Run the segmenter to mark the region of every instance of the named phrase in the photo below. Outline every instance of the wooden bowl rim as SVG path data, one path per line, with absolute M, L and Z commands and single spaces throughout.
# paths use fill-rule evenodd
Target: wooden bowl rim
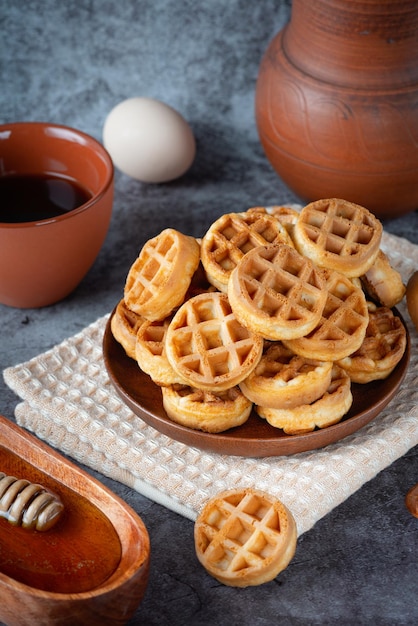
M 121 544 L 121 557 L 118 565 L 109 577 L 99 586 L 86 591 L 71 593 L 65 593 L 42 590 L 18 581 L 0 572 L 0 584 L 29 595 L 41 598 L 61 599 L 79 601 L 107 594 L 118 588 L 135 576 L 148 563 L 150 550 L 150 539 L 146 526 L 140 517 L 131 507 L 104 485 L 50 447 L 0 414 L 0 445 L 7 443 L 7 448 L 33 466 L 51 476 L 58 482 L 73 490 L 79 495 L 88 499 L 103 512 L 114 528 Z M 125 524 L 126 528 L 121 528 L 120 524 Z M 100 500 L 98 493 L 104 499 Z

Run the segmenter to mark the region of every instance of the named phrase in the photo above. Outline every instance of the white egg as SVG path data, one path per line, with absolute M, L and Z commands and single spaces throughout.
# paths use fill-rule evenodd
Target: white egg
M 185 173 L 193 163 L 196 152 L 195 138 L 189 125 L 177 111 L 163 102 L 151 98 L 134 97 L 123 101 L 114 107 L 107 116 L 103 129 L 103 142 L 116 167 L 126 174 L 140 181 L 150 183 L 161 183 L 176 179 Z

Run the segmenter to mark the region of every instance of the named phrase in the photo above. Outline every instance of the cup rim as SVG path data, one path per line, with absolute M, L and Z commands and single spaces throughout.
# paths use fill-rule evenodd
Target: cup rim
M 74 127 L 68 125 L 62 124 L 38 121 L 18 121 L 14 122 L 0 124 L 0 133 L 12 128 L 32 126 L 53 128 L 58 130 L 69 131 L 81 137 L 90 143 L 94 144 L 102 154 L 108 166 L 105 180 L 99 191 L 83 204 L 67 212 L 53 217 L 23 222 L 0 222 L 0 229 L 6 229 L 27 228 L 45 225 L 58 222 L 62 222 L 76 215 L 89 209 L 92 205 L 97 203 L 109 190 L 113 183 L 114 177 L 114 167 L 112 158 L 104 145 L 91 135 Z

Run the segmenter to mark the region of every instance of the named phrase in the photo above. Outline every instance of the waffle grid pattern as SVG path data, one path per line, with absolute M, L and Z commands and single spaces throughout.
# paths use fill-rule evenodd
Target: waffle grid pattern
M 298 319 L 305 320 L 312 311 L 316 311 L 323 301 L 322 295 L 322 285 L 318 278 L 318 274 L 309 262 L 294 252 L 292 248 L 282 246 L 278 248 L 269 248 L 262 254 L 258 254 L 245 264 L 244 275 L 249 266 L 248 275 L 244 280 L 248 296 L 256 308 L 265 311 L 272 317 L 280 315 L 283 319 L 290 320 Z
M 324 270 L 328 293 L 320 322 L 311 333 L 304 337 L 289 340 L 284 342 L 290 349 L 303 356 L 327 360 L 334 360 L 342 358 L 354 352 L 361 344 L 365 335 L 369 318 L 366 300 L 362 291 L 358 288 L 347 278 L 336 272 Z
M 255 370 L 255 375 L 260 375 L 268 379 L 277 379 L 283 381 L 283 384 L 295 379 L 303 374 L 307 374 L 323 366 L 323 362 L 309 361 L 295 354 L 291 351 L 287 349 L 281 344 L 272 344 L 268 349 L 259 364 Z
M 185 302 L 175 315 L 168 328 L 166 338 L 167 354 L 172 365 L 181 374 L 185 375 L 186 381 L 190 378 L 198 388 L 201 384 L 227 376 L 234 376 L 236 372 L 254 362 L 256 355 L 260 353 L 261 339 L 257 340 L 252 334 L 239 324 L 225 295 L 218 293 L 210 293 L 197 296 Z
M 387 307 L 379 307 L 374 311 L 370 311 L 368 324 L 365 338 L 359 350 L 342 360 L 340 364 L 348 371 L 353 381 L 362 383 L 369 381 L 369 374 L 376 375 L 376 371 L 383 377 L 391 370 L 401 357 L 405 350 L 406 336 L 403 324 Z
M 260 495 L 244 492 L 242 499 L 231 497 L 218 498 L 200 519 L 198 529 L 202 550 L 201 557 L 210 571 L 214 572 L 218 571 L 233 578 L 234 574 L 248 568 L 262 569 L 264 562 L 272 558 L 281 546 L 283 539 L 280 517 L 276 506 L 266 498 L 262 498 Z
M 331 202 L 320 209 L 313 209 L 300 224 L 301 228 L 308 239 L 324 250 L 340 256 L 351 256 L 358 253 L 361 248 L 369 245 L 375 235 L 375 225 L 363 211 L 353 205 L 349 206 Z
M 173 235 L 165 232 L 164 237 L 158 237 L 154 240 L 150 240 L 143 248 L 128 277 L 126 286 L 127 292 L 134 294 L 132 298 L 136 300 L 139 304 L 143 303 L 159 294 L 162 285 L 165 284 L 174 264 L 178 254 L 178 243 Z
M 113 335 L 114 335 L 124 348 L 127 353 L 131 358 L 135 358 L 136 342 L 136 336 L 139 330 L 145 322 L 145 319 L 132 311 L 126 306 L 124 299 L 121 299 L 117 306 L 111 322 Z
M 388 358 L 389 362 L 394 355 L 397 359 L 398 354 L 403 354 L 405 341 L 405 337 L 402 331 L 403 327 L 399 319 L 393 315 L 391 311 L 384 308 L 379 308 L 374 312 L 369 313 L 369 322 L 362 350 L 363 356 L 368 356 L 376 361 Z
M 161 321 L 145 321 L 137 334 L 137 342 L 141 345 L 142 349 L 148 351 L 151 355 L 160 356 L 163 354 L 164 346 L 164 341 L 169 322 L 168 318 Z
M 285 229 L 276 219 L 269 215 L 255 212 L 250 212 L 246 214 L 227 214 L 220 217 L 213 225 L 203 239 L 202 244 L 202 261 L 210 277 L 213 274 L 221 283 L 226 284 L 230 273 L 246 253 L 258 246 L 274 243 L 289 243 L 290 239 Z

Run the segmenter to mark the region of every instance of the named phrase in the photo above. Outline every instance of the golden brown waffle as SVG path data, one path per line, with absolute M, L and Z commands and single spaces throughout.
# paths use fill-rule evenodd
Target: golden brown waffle
M 401 320 L 387 307 L 378 307 L 369 312 L 369 321 L 365 338 L 360 348 L 353 354 L 337 362 L 348 374 L 353 382 L 362 383 L 367 383 L 375 380 L 387 378 L 402 358 L 406 348 L 406 330 Z
M 198 267 L 200 258 L 200 247 L 196 239 L 185 235 L 173 229 L 165 229 L 157 236 L 147 242 L 143 247 L 138 257 L 129 270 L 125 285 L 124 296 L 127 306 L 135 312 L 152 321 L 164 319 L 178 306 L 183 302 L 186 292 L 190 286 L 193 275 Z
M 252 207 L 246 211 L 246 214 L 253 212 L 257 212 L 270 215 L 272 216 L 285 226 L 293 224 L 297 221 L 299 215 L 299 211 L 294 207 L 299 205 L 273 205 L 268 207 L 258 206 Z
M 246 396 L 256 404 L 276 408 L 292 408 L 301 404 L 309 404 L 323 395 L 329 387 L 331 380 L 332 362 L 315 361 L 296 355 L 280 342 L 274 342 L 266 348 L 259 363 L 250 375 L 240 384 L 240 388 Z
M 366 273 L 376 259 L 379 249 L 382 233 L 382 224 L 375 216 L 362 206 L 339 199 L 333 198 L 315 201 L 305 206 L 301 212 L 293 230 L 293 240 L 300 253 L 312 259 L 318 266 L 336 270 L 350 277 L 358 277 Z
M 249 251 L 260 245 L 265 245 L 269 243 L 286 243 L 293 247 L 292 240 L 283 225 L 273 217 L 269 215 L 261 208 L 251 208 L 247 212 L 225 214 L 215 221 L 202 239 L 201 250 L 201 259 L 209 281 L 220 291 L 226 292 L 229 278 L 232 271 L 243 256 Z
M 177 384 L 184 384 L 184 382 L 171 366 L 167 358 L 165 351 L 165 336 L 171 317 L 164 320 L 159 320 L 153 321 L 145 320 L 141 326 L 136 336 L 135 357 L 139 366 L 144 372 L 150 376 L 154 383 L 160 386 L 165 386 Z
M 274 427 L 282 429 L 287 435 L 298 435 L 313 431 L 316 427 L 323 428 L 339 422 L 349 410 L 352 404 L 351 382 L 347 373 L 341 368 L 335 365 L 333 367 L 331 383 L 328 389 L 322 397 L 310 404 L 301 405 L 292 409 L 278 409 L 257 406 L 256 410 L 259 416 L 265 419 Z
M 216 392 L 228 389 L 238 384 L 252 371 L 261 358 L 263 346 L 262 338 L 248 330 L 239 323 L 231 309 L 227 296 L 219 292 L 212 292 L 198 295 L 188 300 L 178 309 L 167 330 L 165 345 L 168 360 L 175 371 L 192 387 Z
M 323 274 L 326 280 L 327 296 L 326 302 L 319 325 L 306 336 L 289 340 L 282 340 L 289 349 L 306 358 L 311 358 L 326 361 L 334 361 L 344 358 L 359 349 L 365 336 L 369 319 L 368 306 L 363 292 L 348 278 L 337 272 L 330 270 L 323 270 Z
M 260 490 L 247 488 L 221 492 L 208 501 L 196 519 L 194 533 L 196 554 L 200 562 L 210 575 L 225 585 L 240 587 L 259 585 L 272 580 L 287 567 L 296 552 L 297 534 L 296 524 L 292 514 L 284 504 L 274 497 Z
M 237 386 L 222 392 L 217 393 L 192 388 L 188 386 L 171 386 L 162 388 L 163 406 L 168 416 L 175 422 L 187 427 L 211 433 L 218 433 L 244 424 L 249 417 L 252 407 L 252 402 L 245 397 Z
M 228 287 L 228 297 L 235 315 L 242 324 L 267 339 L 278 340 L 300 337 L 310 332 L 319 323 L 327 296 L 324 279 L 321 271 L 317 269 L 311 261 L 301 255 L 292 247 L 282 244 L 273 244 L 255 248 L 243 257 L 231 275 Z
M 299 212 L 294 208 L 290 206 L 282 205 L 275 205 L 267 208 L 267 212 L 274 217 L 281 223 L 285 226 L 290 234 L 293 230 L 293 226 L 297 221 L 299 217 Z
M 138 330 L 145 321 L 145 318 L 130 310 L 127 306 L 123 298 L 122 298 L 117 305 L 111 320 L 111 331 L 113 336 L 122 346 L 129 357 L 135 360 L 136 340 L 136 335 Z
M 368 295 L 381 305 L 391 308 L 400 302 L 406 293 L 406 287 L 403 283 L 401 275 L 391 265 L 388 258 L 381 249 L 375 261 L 369 270 L 362 276 L 361 280 Z

